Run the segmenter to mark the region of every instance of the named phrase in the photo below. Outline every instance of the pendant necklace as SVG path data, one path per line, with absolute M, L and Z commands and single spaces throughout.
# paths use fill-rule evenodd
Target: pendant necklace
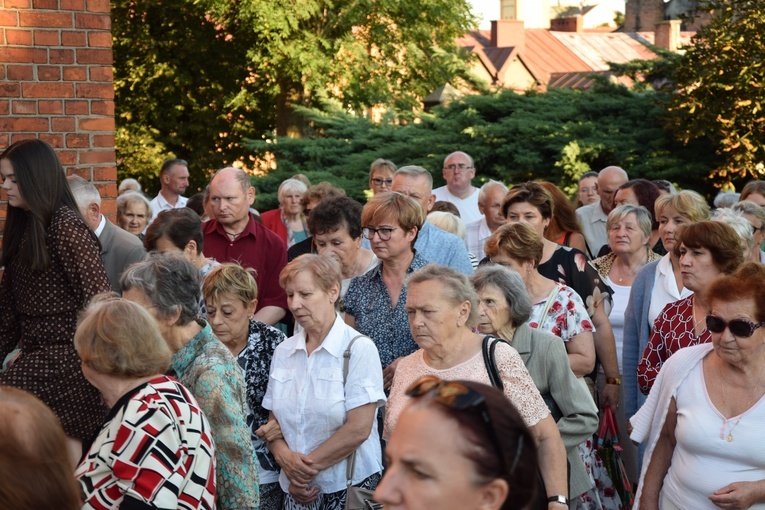
M 745 409 L 741 414 L 741 415 L 729 430 L 727 436 L 725 437 L 727 442 L 733 442 L 733 437 L 732 433 L 741 421 L 743 419 L 743 415 L 750 409 L 754 401 L 754 399 L 759 392 L 761 385 L 758 384 L 754 389 L 752 393 Z M 723 376 L 719 364 L 718 366 L 718 370 L 722 383 L 721 387 L 722 391 L 723 401 L 727 402 L 725 394 L 725 386 L 727 383 Z M 723 436 L 729 420 L 724 418 L 722 433 Z

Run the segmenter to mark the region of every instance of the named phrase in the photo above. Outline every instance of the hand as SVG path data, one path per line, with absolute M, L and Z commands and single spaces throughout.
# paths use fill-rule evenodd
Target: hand
M 306 487 L 302 488 L 297 486 L 294 484 L 290 484 L 289 491 L 290 494 L 296 502 L 302 505 L 306 505 L 316 500 L 320 491 L 318 487 L 314 486 Z
M 272 419 L 262 426 L 255 431 L 256 435 L 268 443 L 278 439 L 283 439 L 280 426 L 277 420 Z
M 607 406 L 611 407 L 611 410 L 616 414 L 619 404 L 619 392 L 620 386 L 615 384 L 606 384 L 603 389 L 600 396 L 600 407 L 603 408 Z
M 721 508 L 728 510 L 736 510 L 749 508 L 763 498 L 763 482 L 735 482 L 720 489 L 708 497 L 712 503 Z
M 384 389 L 389 390 L 392 384 L 393 379 L 396 368 L 401 358 L 397 358 L 383 370 L 383 375 Z
M 314 462 L 306 455 L 291 451 L 287 453 L 277 456 L 276 460 L 284 471 L 291 484 L 301 489 L 306 489 L 319 472 L 311 466 Z

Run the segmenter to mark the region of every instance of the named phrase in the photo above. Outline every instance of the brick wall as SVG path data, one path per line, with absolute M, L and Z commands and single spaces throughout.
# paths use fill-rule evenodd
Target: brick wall
M 663 21 L 665 17 L 665 6 L 663 0 L 627 0 L 625 7 L 625 16 L 624 31 L 628 32 L 645 31 L 653 32 L 656 24 Z
M 55 147 L 68 174 L 75 173 L 95 183 L 103 196 L 103 213 L 110 216 L 116 212 L 116 167 L 114 147 L 114 97 L 112 63 L 110 5 L 108 0 L 0 0 L 0 151 L 18 139 L 40 137 Z M 5 217 L 5 200 L 0 203 L 0 221 Z

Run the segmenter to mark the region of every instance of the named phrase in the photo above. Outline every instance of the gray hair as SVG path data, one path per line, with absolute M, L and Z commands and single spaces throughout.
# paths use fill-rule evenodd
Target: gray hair
M 172 253 L 152 253 L 147 260 L 132 265 L 123 273 L 120 282 L 123 293 L 135 289 L 143 293 L 146 297 L 157 310 L 157 314 L 163 318 L 170 318 L 180 311 L 177 325 L 182 326 L 188 324 L 198 316 L 202 280 L 200 271 L 180 254 Z
M 464 241 L 466 238 L 466 228 L 464 223 L 461 218 L 449 212 L 443 211 L 435 211 L 427 214 L 427 220 L 435 226 L 445 231 L 455 235 Z
M 507 186 L 501 182 L 494 180 L 489 180 L 481 186 L 478 196 L 477 201 L 480 205 L 486 200 L 486 196 L 488 192 L 492 189 L 497 188 L 502 189 L 505 194 L 508 190 Z
M 743 217 L 741 212 L 733 210 L 729 208 L 721 208 L 713 211 L 711 220 L 727 224 L 735 231 L 739 238 L 745 241 L 749 251 L 753 248 L 754 242 L 752 227 L 752 225 Z
M 630 214 L 634 214 L 636 218 L 639 228 L 646 238 L 651 237 L 653 220 L 649 211 L 644 206 L 637 206 L 630 204 L 624 204 L 612 210 L 608 215 L 606 229 L 610 230 L 613 224 L 623 220 Z
M 762 207 L 755 203 L 747 200 L 744 200 L 733 205 L 731 209 L 742 214 L 748 214 L 754 216 L 760 223 L 760 228 L 765 227 L 765 207 Z
M 426 179 L 432 192 L 433 178 L 431 173 L 425 169 L 419 166 L 411 165 L 400 167 L 394 174 L 394 177 L 398 175 L 404 175 L 410 177 L 417 178 L 422 177 Z
M 296 191 L 303 194 L 307 191 L 308 187 L 301 181 L 297 179 L 291 178 L 285 180 L 279 185 L 277 195 L 280 203 L 282 202 L 283 194 L 293 191 Z
M 739 201 L 740 193 L 733 192 L 727 191 L 720 191 L 715 197 L 713 201 L 714 208 L 727 208 L 732 206 Z
M 234 167 L 225 167 L 218 170 L 213 176 L 210 182 L 212 182 L 220 174 L 225 172 L 228 173 L 233 172 L 233 175 L 242 188 L 242 190 L 246 193 L 249 189 L 254 187 L 250 178 L 248 174 L 244 170 L 238 169 Z M 209 194 L 209 190 L 207 193 Z
M 67 177 L 68 184 L 80 209 L 86 207 L 93 202 L 101 206 L 101 197 L 96 187 L 89 181 L 78 175 L 72 175 Z
M 467 300 L 470 304 L 470 311 L 466 325 L 469 329 L 476 325 L 478 320 L 477 303 L 477 297 L 474 289 L 465 275 L 450 267 L 430 263 L 412 273 L 406 278 L 405 283 L 407 288 L 414 284 L 430 281 L 435 281 L 443 285 L 445 291 L 442 295 L 445 299 L 455 305 L 461 304 Z
M 444 166 L 448 160 L 453 156 L 457 155 L 461 155 L 468 159 L 470 166 L 474 166 L 474 161 L 472 157 L 468 154 L 462 151 L 455 151 L 446 156 L 444 160 Z
M 117 216 L 121 218 L 124 214 L 127 207 L 135 202 L 139 202 L 145 205 L 147 212 L 147 221 L 150 221 L 153 214 L 151 203 L 141 192 L 133 191 L 129 191 L 117 197 Z
M 131 178 L 127 178 L 120 182 L 118 189 L 118 194 L 121 195 L 129 191 L 142 192 L 142 188 L 140 184 L 136 179 Z
M 533 307 L 529 294 L 521 277 L 515 270 L 496 264 L 488 264 L 477 268 L 470 280 L 477 293 L 489 286 L 493 286 L 501 292 L 507 301 L 510 311 L 512 326 L 516 327 L 528 321 L 531 315 Z

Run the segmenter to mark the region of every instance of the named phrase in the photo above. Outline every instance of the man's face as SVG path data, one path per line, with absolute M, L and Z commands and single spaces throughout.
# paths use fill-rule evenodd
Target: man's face
M 426 177 L 417 177 L 400 174 L 394 176 L 392 186 L 392 191 L 401 193 L 412 198 L 420 204 L 426 216 L 436 201 Z
M 233 225 L 248 218 L 249 208 L 254 200 L 254 191 L 251 187 L 245 192 L 242 187 L 241 183 L 232 175 L 223 173 L 216 176 L 212 181 L 209 189 L 210 197 L 210 201 L 215 219 L 224 226 Z
M 601 206 L 604 212 L 607 214 L 614 208 L 614 196 L 617 189 L 627 181 L 622 174 L 615 172 L 602 172 L 597 181 L 598 191 L 601 201 Z
M 188 176 L 189 178 L 189 173 L 188 168 L 180 164 L 176 164 L 171 167 L 162 177 L 163 188 L 164 187 L 176 195 L 182 195 L 186 190 L 189 185 Z
M 475 170 L 469 158 L 462 154 L 458 153 L 452 155 L 445 160 L 442 172 L 443 176 L 446 181 L 449 188 L 458 189 L 463 189 L 471 185 L 471 181 L 475 174 Z
M 486 192 L 482 201 L 478 203 L 479 211 L 485 216 L 487 224 L 492 232 L 507 222 L 502 213 L 502 200 L 506 193 L 501 187 L 491 187 Z

